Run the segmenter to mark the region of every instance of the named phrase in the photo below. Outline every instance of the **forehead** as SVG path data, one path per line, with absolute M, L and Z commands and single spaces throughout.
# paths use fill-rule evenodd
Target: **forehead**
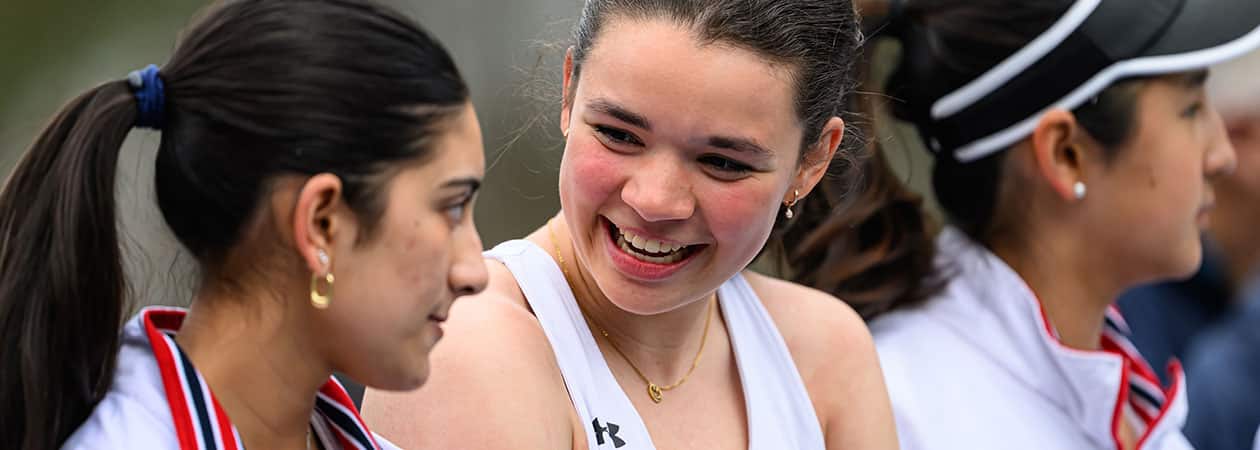
M 726 44 L 700 42 L 692 31 L 666 20 L 615 18 L 604 27 L 583 63 L 577 89 L 578 97 L 608 99 L 648 118 L 654 125 L 661 124 L 678 131 L 748 135 L 769 142 L 783 134 L 794 135 L 799 143 L 800 124 L 796 111 L 793 72 L 790 67 L 773 63 L 752 51 Z

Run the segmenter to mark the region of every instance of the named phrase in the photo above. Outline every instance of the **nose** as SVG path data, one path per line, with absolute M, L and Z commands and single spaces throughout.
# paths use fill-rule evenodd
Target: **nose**
M 488 274 L 482 254 L 482 245 L 481 240 L 474 226 L 469 224 L 460 228 L 455 236 L 453 261 L 450 269 L 448 282 L 457 297 L 476 294 L 484 290 L 488 282 Z
M 640 217 L 649 222 L 681 220 L 691 217 L 695 211 L 696 202 L 683 161 L 668 152 L 653 152 L 657 154 L 647 158 L 646 164 L 638 167 L 622 188 L 621 195 L 623 201 L 637 212 Z
M 1237 159 L 1235 149 L 1229 137 L 1220 114 L 1212 109 L 1213 120 L 1210 144 L 1205 156 L 1204 171 L 1205 178 L 1209 180 L 1228 175 L 1234 171 L 1237 164 Z

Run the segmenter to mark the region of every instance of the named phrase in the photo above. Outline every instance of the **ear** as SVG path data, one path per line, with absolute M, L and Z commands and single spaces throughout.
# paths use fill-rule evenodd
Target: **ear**
M 569 47 L 566 51 L 563 67 L 562 104 L 559 126 L 563 135 L 567 136 L 572 106 L 571 102 L 572 96 L 571 89 L 576 88 L 573 84 L 573 76 L 574 62 L 573 55 L 574 51 L 573 47 Z
M 329 272 L 335 260 L 334 250 L 338 244 L 355 241 L 353 219 L 342 199 L 342 182 L 338 176 L 323 172 L 310 178 L 300 188 L 292 217 L 292 229 L 295 247 L 312 273 L 321 274 Z M 319 253 L 322 249 L 328 256 L 327 263 L 320 260 Z
M 802 198 L 808 195 L 817 185 L 825 175 L 829 166 L 843 139 L 845 128 L 843 120 L 838 117 L 832 117 L 823 127 L 819 139 L 809 148 L 805 149 L 806 153 L 802 159 L 795 179 L 789 193 L 793 190 L 799 190 Z
M 1079 128 L 1074 116 L 1071 112 L 1061 109 L 1053 109 L 1045 114 L 1038 122 L 1031 138 L 1031 144 L 1036 171 L 1058 196 L 1066 201 L 1075 202 L 1074 185 L 1078 182 L 1085 182 L 1085 142 L 1081 142 Z

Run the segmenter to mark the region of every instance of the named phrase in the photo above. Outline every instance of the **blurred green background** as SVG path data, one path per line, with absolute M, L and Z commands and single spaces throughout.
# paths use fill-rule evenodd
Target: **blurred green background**
M 521 236 L 538 226 L 557 209 L 556 175 L 562 149 L 557 122 L 562 51 L 582 4 L 581 0 L 395 0 L 386 2 L 409 14 L 439 38 L 454 56 L 471 89 L 485 137 L 488 168 L 487 183 L 476 210 L 477 223 L 486 246 Z M 36 1 L 0 0 L 0 85 L 4 96 L 0 103 L 0 170 L 7 174 L 49 117 L 66 101 L 101 82 L 125 77 L 129 71 L 151 64 L 164 64 L 180 31 L 207 2 L 203 0 L 54 0 Z M 154 202 L 152 165 L 158 139 L 157 133 L 136 131 L 130 136 L 121 159 L 118 191 L 130 281 L 140 304 L 186 304 L 195 275 L 193 265 L 164 226 Z M 913 185 L 923 188 L 928 180 L 925 152 L 912 149 L 891 151 L 889 158 Z M 910 141 L 913 134 L 903 129 L 879 130 L 878 137 L 887 141 Z

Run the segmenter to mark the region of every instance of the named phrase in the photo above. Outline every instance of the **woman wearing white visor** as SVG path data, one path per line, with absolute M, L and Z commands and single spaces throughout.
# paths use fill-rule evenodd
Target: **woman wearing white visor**
M 1179 364 L 1168 364 L 1173 383 L 1161 387 L 1153 370 L 1126 340 L 1124 322 L 1110 305 L 1120 292 L 1141 282 L 1189 276 L 1201 261 L 1199 234 L 1214 200 L 1208 180 L 1233 169 L 1234 156 L 1219 117 L 1206 102 L 1203 87 L 1207 67 L 1260 47 L 1260 2 L 1253 0 L 911 0 L 865 10 L 889 10 L 878 32 L 902 42 L 901 60 L 886 85 L 897 116 L 916 127 L 924 145 L 934 153 L 933 188 L 951 226 L 933 239 L 916 197 L 888 172 L 882 156 L 868 162 L 875 170 L 861 196 L 796 239 L 792 256 L 800 279 L 849 300 L 870 322 L 890 392 L 902 449 L 1190 449 L 1180 430 L 1188 409 Z

